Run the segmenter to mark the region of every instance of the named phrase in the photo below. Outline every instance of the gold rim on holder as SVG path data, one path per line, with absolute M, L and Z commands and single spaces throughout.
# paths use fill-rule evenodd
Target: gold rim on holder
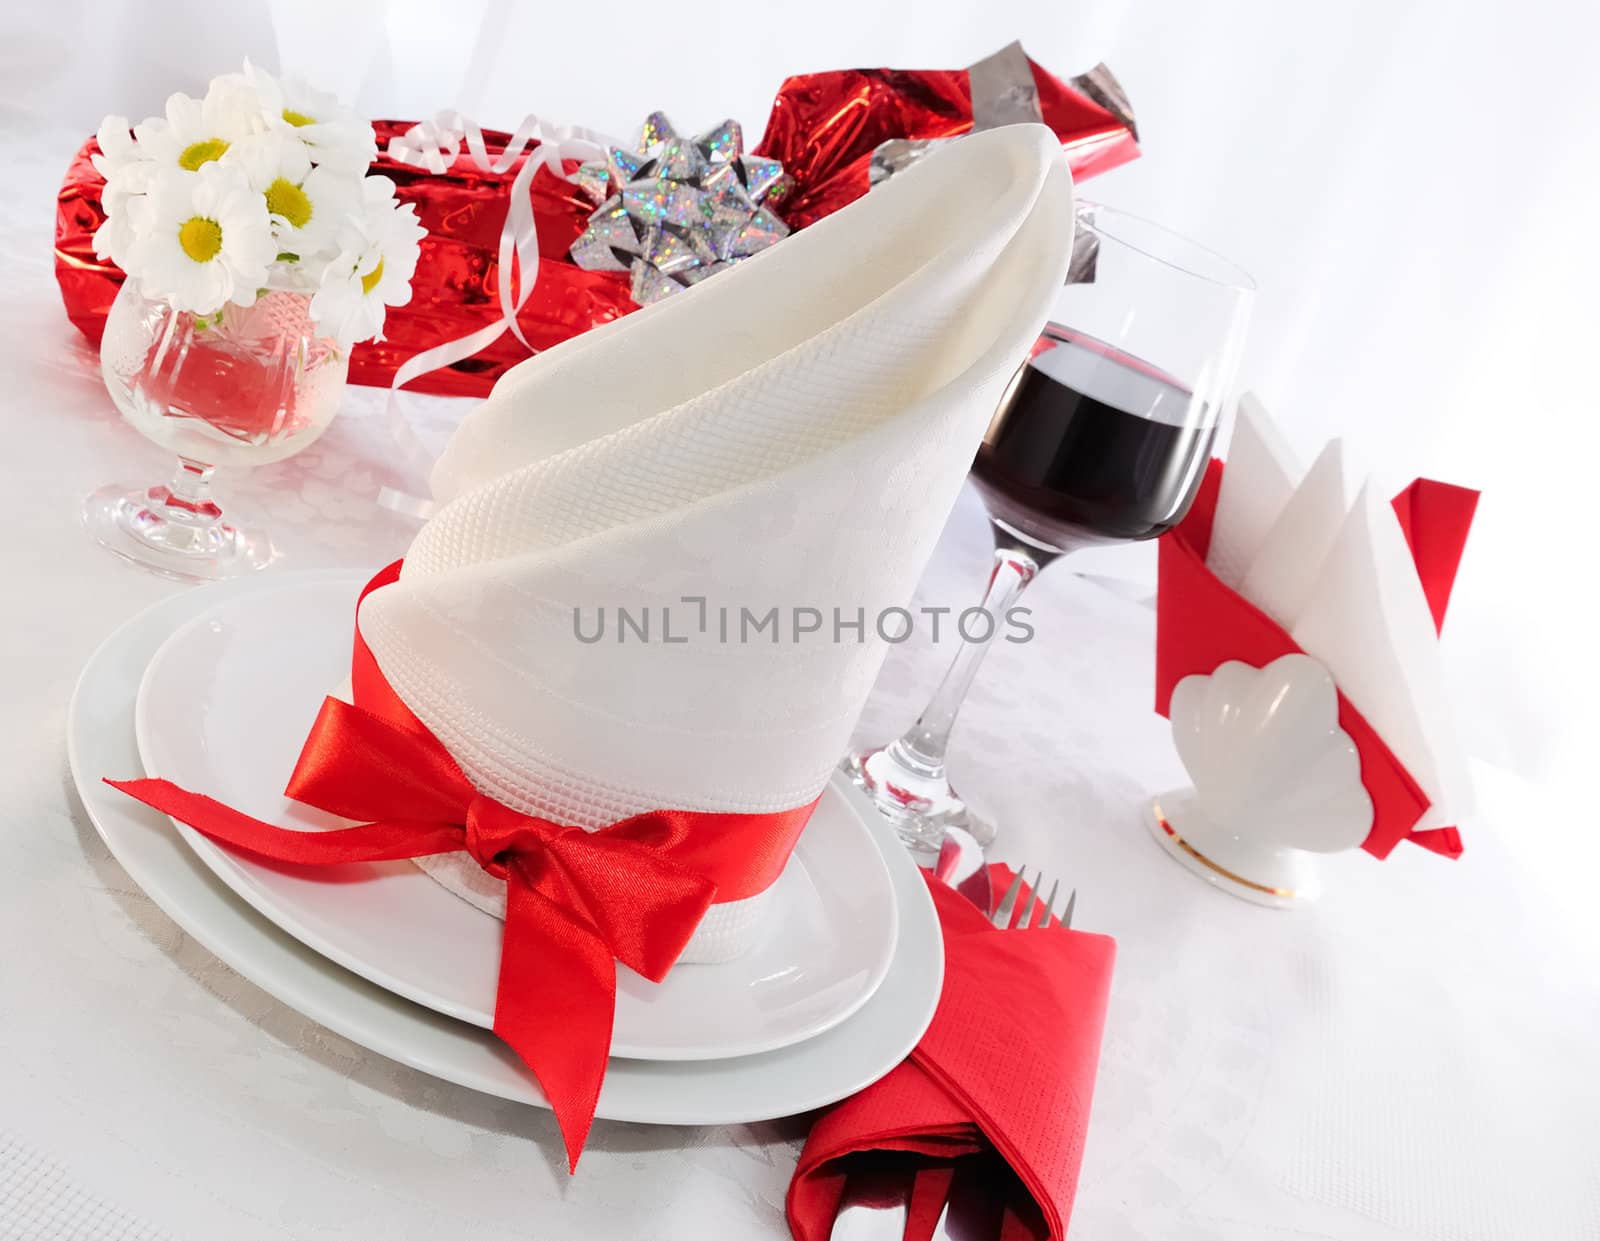
M 1297 893 L 1292 889 L 1278 888 L 1250 880 L 1222 866 L 1202 853 L 1179 835 L 1163 812 L 1159 802 L 1153 802 L 1152 806 L 1157 822 L 1174 843 L 1187 854 L 1218 875 L 1252 890 L 1283 899 L 1295 899 Z

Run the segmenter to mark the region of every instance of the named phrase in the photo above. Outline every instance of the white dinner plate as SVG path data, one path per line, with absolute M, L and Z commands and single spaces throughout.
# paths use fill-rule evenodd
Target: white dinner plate
M 136 776 L 142 767 L 134 738 L 133 705 L 138 686 L 151 657 L 175 628 L 215 602 L 271 590 L 271 580 L 250 579 L 192 590 L 155 606 L 121 627 L 91 658 L 76 687 L 68 719 L 69 760 L 78 792 L 99 835 L 136 883 L 195 940 L 275 998 L 363 1047 L 445 1080 L 509 1100 L 547 1106 L 535 1080 L 514 1054 L 489 1032 L 416 1005 L 349 972 L 299 942 L 241 902 L 183 842 L 167 817 L 107 787 L 101 779 Z M 872 838 L 889 872 L 901 929 L 885 981 L 855 1015 L 820 1036 L 781 1050 L 723 1060 L 674 1062 L 613 1059 L 596 1110 L 601 1118 L 658 1124 L 730 1124 L 797 1114 L 844 1098 L 883 1076 L 913 1048 L 932 1018 L 943 977 L 943 951 L 936 915 L 916 866 L 886 825 L 870 819 Z M 856 791 L 836 780 L 834 790 L 865 813 L 871 811 Z
M 811 1038 L 855 1013 L 882 981 L 894 949 L 898 920 L 887 870 L 860 813 L 835 792 L 825 793 L 773 891 L 755 943 L 731 963 L 679 965 L 658 985 L 620 965 L 612 1052 L 615 1056 L 649 1059 L 713 1059 L 764 1052 Z M 146 774 L 172 780 L 258 818 L 292 828 L 316 830 L 347 822 L 285 798 L 283 788 L 325 694 L 346 676 L 355 600 L 365 579 L 288 574 L 262 591 L 217 603 L 175 631 L 150 662 L 136 699 L 136 735 Z M 503 924 L 440 885 L 407 860 L 313 868 L 277 865 L 233 853 L 180 823 L 184 839 L 237 894 L 297 939 L 371 981 L 454 1018 L 492 1028 Z

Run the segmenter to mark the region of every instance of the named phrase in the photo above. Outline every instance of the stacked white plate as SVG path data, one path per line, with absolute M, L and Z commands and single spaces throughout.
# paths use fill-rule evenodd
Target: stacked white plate
M 545 1099 L 530 1072 L 490 1032 L 502 926 L 404 861 L 319 868 L 276 866 L 235 855 L 101 783 L 104 777 L 161 776 L 270 822 L 313 830 L 342 822 L 284 798 L 282 790 L 324 695 L 346 677 L 359 574 L 285 573 L 198 589 L 156 606 L 124 626 L 91 658 L 76 688 L 69 721 L 69 757 L 78 791 L 101 837 L 138 884 L 182 927 L 233 968 L 287 1004 L 365 1047 L 460 1085 L 543 1106 Z M 930 1022 L 943 978 L 942 942 L 931 902 L 916 867 L 891 831 L 841 778 L 828 788 L 779 882 L 763 938 L 739 960 L 720 965 L 680 965 L 658 986 L 620 966 L 612 1056 L 597 1112 L 601 1117 L 649 1123 L 735 1123 L 795 1114 L 841 1099 L 882 1076 L 908 1054 Z

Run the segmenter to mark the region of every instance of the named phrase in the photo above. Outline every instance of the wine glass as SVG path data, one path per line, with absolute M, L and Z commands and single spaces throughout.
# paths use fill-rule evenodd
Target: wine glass
M 126 279 L 109 313 L 101 346 L 101 372 L 118 410 L 138 431 L 177 455 L 178 466 L 171 484 L 132 489 L 115 484 L 96 491 L 84 502 L 84 524 L 98 543 L 124 558 L 163 575 L 188 581 L 231 577 L 266 566 L 275 554 L 268 536 L 227 523 L 209 488 L 215 466 L 267 464 L 288 457 L 317 440 L 337 411 L 348 368 L 348 351 L 318 333 L 310 314 L 311 291 L 288 284 L 268 286 L 248 308 L 230 303 L 211 315 L 196 315 L 145 294 L 136 278 Z
M 1227 259 L 1154 223 L 1102 205 L 1081 203 L 1077 223 L 1096 252 L 1092 281 L 1066 284 L 1057 298 L 1050 320 L 1002 397 L 974 462 L 971 477 L 986 506 L 996 549 L 983 606 L 993 617 L 989 641 L 1024 588 L 1057 557 L 1087 545 L 1158 537 L 1185 516 L 1206 468 L 1217 423 L 1236 372 L 1254 291 L 1253 280 Z M 913 850 L 937 851 L 947 826 L 963 828 L 985 846 L 994 840 L 994 826 L 973 813 L 948 782 L 944 761 L 954 720 L 990 644 L 963 643 L 935 694 L 912 728 L 887 746 L 847 755 L 842 766 Z

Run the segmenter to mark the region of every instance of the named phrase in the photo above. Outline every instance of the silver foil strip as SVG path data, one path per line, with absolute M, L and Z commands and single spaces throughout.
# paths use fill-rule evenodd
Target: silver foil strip
M 1074 232 L 1072 253 L 1065 285 L 1093 283 L 1096 277 L 1099 244 L 1097 233 L 1085 225 L 1093 225 L 1095 204 L 1079 200 L 1075 205 L 1076 226 Z
M 1014 42 L 971 65 L 968 70 L 973 114 L 973 133 L 1018 123 L 1043 122 L 1037 88 L 1028 59 L 1019 41 Z
M 914 139 L 897 138 L 886 140 L 875 148 L 870 159 L 868 171 L 869 187 L 874 187 L 916 162 L 932 149 L 956 140 L 952 138 L 928 139 Z
M 1126 126 L 1137 142 L 1138 134 L 1135 118 L 1129 98 L 1119 82 L 1104 63 L 1099 63 L 1090 70 L 1069 80 L 1074 88 L 1111 113 Z

